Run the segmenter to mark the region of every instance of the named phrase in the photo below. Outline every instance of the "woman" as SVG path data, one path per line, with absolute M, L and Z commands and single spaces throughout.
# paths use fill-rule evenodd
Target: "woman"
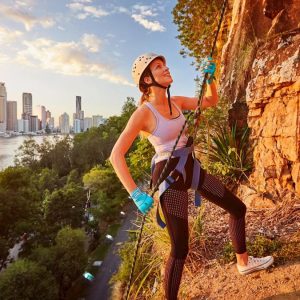
M 110 160 L 120 180 L 141 212 L 145 214 L 153 207 L 153 200 L 151 196 L 141 191 L 132 179 L 125 161 L 125 155 L 135 139 L 142 132 L 148 134 L 148 138 L 154 147 L 156 152 L 152 177 L 153 184 L 155 185 L 161 173 L 185 120 L 182 110 L 196 110 L 198 98 L 193 98 L 178 96 L 170 97 L 169 88 L 173 80 L 166 63 L 164 56 L 151 53 L 147 53 L 138 57 L 133 64 L 132 72 L 133 78 L 142 93 L 140 105 L 132 115 L 114 147 L 110 156 Z M 199 167 L 199 162 L 190 151 L 185 157 L 184 168 L 174 176 L 169 176 L 168 184 L 160 190 L 160 201 L 171 241 L 171 252 L 166 265 L 164 283 L 166 299 L 177 299 L 178 292 L 184 265 L 188 252 L 188 190 L 193 183 L 195 187 L 194 168 Z M 237 259 L 237 268 L 240 274 L 246 274 L 269 267 L 274 262 L 271 256 L 260 258 L 255 258 L 247 255 L 245 239 L 245 220 L 246 206 L 216 178 L 210 175 L 200 167 L 200 174 L 197 180 L 195 189 L 208 200 L 223 208 L 230 214 L 229 221 L 229 231 Z M 208 66 L 203 70 L 208 76 L 208 92 L 203 98 L 201 110 L 217 104 L 218 98 L 215 85 L 213 81 L 214 77 L 215 65 L 212 60 L 208 60 Z M 174 153 L 192 148 L 184 131 L 180 138 Z M 164 179 L 176 168 L 178 170 L 179 161 L 185 155 L 173 155 L 168 170 Z

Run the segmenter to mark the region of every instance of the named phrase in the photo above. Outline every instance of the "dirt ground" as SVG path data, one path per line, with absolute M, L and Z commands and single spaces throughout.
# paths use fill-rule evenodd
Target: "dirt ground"
M 244 276 L 241 275 L 237 272 L 235 264 L 223 266 L 217 265 L 212 268 L 204 270 L 201 275 L 189 280 L 189 286 L 191 286 L 190 293 L 189 295 L 183 295 L 178 299 L 201 300 L 256 300 L 262 299 L 283 300 L 293 300 L 300 299 L 300 262 L 288 263 L 284 265 L 270 268 L 270 269 L 257 272 Z M 183 290 L 187 290 L 182 284 Z
M 235 261 L 226 264 L 222 263 L 217 259 L 224 250 L 224 245 L 229 241 L 228 226 L 228 214 L 218 207 L 206 201 L 204 202 L 203 225 L 203 232 L 201 237 L 196 239 L 191 238 L 190 245 L 190 250 L 184 270 L 178 297 L 179 300 L 258 300 L 262 299 L 275 300 L 300 300 L 300 247 L 297 255 L 297 247 L 290 260 L 289 257 L 282 260 L 275 258 L 274 264 L 268 269 L 246 275 L 240 275 L 237 270 Z M 248 241 L 254 239 L 258 235 L 265 237 L 271 240 L 279 240 L 288 243 L 293 241 L 299 243 L 300 233 L 300 203 L 299 199 L 288 199 L 270 209 L 254 209 L 248 208 L 246 216 L 246 235 Z M 158 292 L 150 299 L 160 300 L 164 299 L 161 284 Z M 190 215 L 194 218 L 199 213 L 191 200 L 190 209 Z

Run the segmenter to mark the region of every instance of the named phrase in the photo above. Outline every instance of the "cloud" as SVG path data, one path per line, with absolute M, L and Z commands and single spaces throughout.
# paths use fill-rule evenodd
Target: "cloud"
M 121 7 L 116 7 L 117 12 L 124 13 L 128 13 L 129 11 L 127 8 L 123 7 L 119 6 Z
M 117 51 L 116 51 L 111 52 L 115 55 L 113 56 L 120 57 L 122 56 L 121 53 L 120 53 Z
M 91 3 L 94 1 L 90 0 L 78 0 L 74 2 L 85 3 Z
M 111 6 L 111 13 L 121 13 L 130 14 L 130 12 L 126 7 L 120 6 L 111 5 L 110 8 Z
M 18 8 L 24 8 L 28 10 L 32 10 L 32 9 L 36 4 L 36 0 L 19 0 L 15 1 L 15 7 Z
M 9 56 L 5 55 L 7 54 L 1 53 L 0 54 L 0 62 L 3 63 L 11 61 L 10 60 Z
M 5 5 L 1 4 L 0 5 L 0 14 L 1 14 L 5 17 L 16 22 L 22 23 L 27 31 L 30 31 L 33 27 L 37 25 L 41 25 L 42 27 L 47 28 L 54 26 L 55 22 L 52 18 L 49 17 L 37 18 L 17 8 L 11 8 Z
M 21 36 L 23 35 L 23 32 L 16 30 L 10 30 L 4 27 L 1 27 L 0 25 L 0 44 L 4 44 L 6 45 L 11 43 L 15 41 Z
M 137 4 L 132 7 L 133 8 L 133 12 L 131 16 L 134 20 L 145 28 L 150 30 L 153 31 L 158 31 L 162 32 L 166 30 L 167 29 L 156 20 L 154 21 L 149 20 L 149 17 L 154 17 L 158 15 L 155 8 L 151 8 L 150 6 Z
M 133 10 L 135 11 L 139 11 L 141 15 L 146 16 L 157 16 L 157 13 L 156 13 L 152 10 L 150 6 L 136 4 L 136 5 L 133 6 Z
M 82 0 L 75 0 L 70 3 L 66 5 L 72 11 L 77 14 L 76 17 L 81 20 L 85 19 L 90 16 L 92 17 L 99 18 L 109 15 L 110 14 L 99 6 L 97 7 L 89 5 L 84 4 L 86 3 L 90 3 L 92 1 Z
M 26 49 L 19 51 L 17 58 L 17 62 L 34 67 L 43 69 L 70 76 L 93 76 L 114 83 L 132 86 L 135 86 L 125 78 L 112 72 L 112 68 L 109 65 L 92 60 L 89 56 L 86 49 L 82 47 L 82 42 L 93 35 L 84 35 L 78 43 L 73 41 L 69 42 L 57 42 L 49 39 L 41 38 L 31 41 L 24 41 L 23 44 Z
M 132 17 L 136 22 L 143 26 L 143 27 L 152 31 L 158 31 L 162 32 L 166 30 L 164 26 L 163 26 L 157 21 L 149 21 L 141 15 L 133 14 Z
M 86 34 L 86 33 L 82 36 L 81 41 L 82 43 L 86 48 L 89 52 L 93 52 L 94 53 L 99 52 L 100 44 L 101 46 L 101 41 L 96 35 L 92 34 Z

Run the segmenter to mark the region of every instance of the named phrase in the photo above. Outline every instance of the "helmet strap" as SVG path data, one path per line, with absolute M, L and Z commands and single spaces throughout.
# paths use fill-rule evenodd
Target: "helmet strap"
M 162 88 L 166 90 L 167 90 L 168 99 L 168 103 L 170 112 L 170 115 L 172 115 L 172 110 L 170 98 L 170 89 L 171 85 L 170 85 L 167 87 L 163 86 L 156 82 L 152 74 L 152 72 L 149 72 L 149 74 L 152 80 L 152 83 L 147 85 L 150 87 L 150 86 L 154 86 Z
M 167 88 L 168 102 L 170 113 L 171 116 L 172 114 L 172 110 L 170 98 L 170 89 L 171 85 L 170 84 Z

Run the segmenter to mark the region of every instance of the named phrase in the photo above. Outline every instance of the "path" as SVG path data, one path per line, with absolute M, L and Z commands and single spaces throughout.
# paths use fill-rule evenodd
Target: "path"
M 111 277 L 118 269 L 119 265 L 121 261 L 117 253 L 118 247 L 119 249 L 118 243 L 122 243 L 128 240 L 129 236 L 127 230 L 129 229 L 133 229 L 132 221 L 136 219 L 136 207 L 132 204 L 126 212 L 126 217 L 123 222 L 113 242 L 108 250 L 107 254 L 92 284 L 91 284 L 87 293 L 87 300 L 108 300 L 110 295 L 110 290 L 109 281 Z

